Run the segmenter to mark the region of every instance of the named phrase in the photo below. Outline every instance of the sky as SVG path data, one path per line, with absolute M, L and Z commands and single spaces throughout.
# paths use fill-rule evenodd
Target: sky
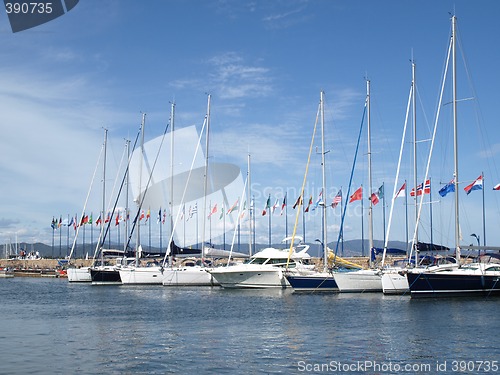
M 271 1 L 85 0 L 63 16 L 34 28 L 13 34 L 4 11 L 0 12 L 0 149 L 3 156 L 0 165 L 0 244 L 17 241 L 52 243 L 51 219 L 79 215 L 89 194 L 88 211 L 98 212 L 101 206 L 98 187 L 89 189 L 103 144 L 104 128 L 108 129 L 108 195 L 116 182 L 126 139 L 134 140 L 146 112 L 145 141 L 161 135 L 169 122 L 171 102 L 176 104 L 175 121 L 177 129 L 195 124 L 200 131 L 207 108 L 207 94 L 211 94 L 210 160 L 238 164 L 245 179 L 250 154 L 252 194 L 255 198 L 257 243 L 268 243 L 270 217 L 260 215 L 269 194 L 273 204 L 287 193 L 288 216 L 273 213 L 271 231 L 273 244 L 285 237 L 285 221 L 291 235 L 296 213 L 291 207 L 303 182 L 321 91 L 325 93 L 325 141 L 326 199 L 328 205 L 341 188 L 346 199 L 366 95 L 366 79 L 370 80 L 372 192 L 384 185 L 386 200 L 373 207 L 374 239 L 382 240 L 388 223 L 393 191 L 406 180 L 413 181 L 412 140 L 410 132 L 405 141 L 399 181 L 395 180 L 411 81 L 411 59 L 416 62 L 417 180 L 424 178 L 451 30 L 450 14 L 457 15 L 459 50 L 457 54 L 459 111 L 459 162 L 461 243 L 475 243 L 472 232 L 483 240 L 481 191 L 465 195 L 462 188 L 484 172 L 486 235 L 488 245 L 500 245 L 499 218 L 500 192 L 491 190 L 500 180 L 496 159 L 500 150 L 500 139 L 496 115 L 499 78 L 496 67 L 500 53 L 494 42 L 500 33 L 495 17 L 500 9 L 499 1 L 383 1 L 275 0 Z M 454 247 L 453 192 L 442 199 L 437 191 L 453 178 L 453 146 L 448 87 L 445 91 L 429 175 L 432 180 L 432 203 L 423 206 L 419 238 Z M 350 194 L 363 184 L 365 192 L 362 210 L 360 201 L 349 204 L 344 222 L 344 240 L 368 238 L 368 182 L 367 131 L 365 118 Z M 395 201 L 389 239 L 406 241 L 406 226 L 412 238 L 415 219 L 413 201 L 408 199 L 408 215 L 402 198 Z M 305 195 L 316 201 L 321 190 L 321 137 L 318 129 L 310 159 Z M 306 214 L 306 241 L 312 243 L 321 236 L 321 209 Z M 327 212 L 328 243 L 338 238 L 341 210 L 328 207 Z M 297 232 L 302 235 L 302 217 Z

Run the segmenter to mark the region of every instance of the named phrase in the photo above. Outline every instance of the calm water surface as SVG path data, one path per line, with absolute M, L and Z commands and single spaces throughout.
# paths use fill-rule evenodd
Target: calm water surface
M 408 297 L 358 294 L 297 295 L 288 290 L 226 290 L 218 288 L 172 288 L 160 286 L 97 286 L 70 284 L 64 279 L 15 278 L 0 280 L 0 374 L 63 374 L 73 373 L 154 374 L 173 373 L 192 374 L 357 373 L 457 373 L 500 373 L 494 361 L 500 361 L 500 341 L 498 334 L 500 299 L 471 299 L 412 300 Z M 493 366 L 485 371 L 488 364 Z

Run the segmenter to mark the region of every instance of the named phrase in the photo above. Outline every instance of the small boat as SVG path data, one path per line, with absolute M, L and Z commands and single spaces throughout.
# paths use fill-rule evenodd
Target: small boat
M 0 278 L 10 278 L 14 277 L 14 272 L 8 267 L 6 268 L 0 268 Z
M 307 252 L 309 245 L 303 244 L 298 244 L 301 249 L 298 253 L 295 248 L 288 262 L 289 249 L 266 248 L 250 257 L 249 261 L 245 263 L 214 268 L 208 271 L 223 288 L 284 288 L 291 287 L 285 276 L 285 269 L 287 274 L 304 273 L 308 271 L 313 272 L 313 267 L 304 263 L 310 256 Z

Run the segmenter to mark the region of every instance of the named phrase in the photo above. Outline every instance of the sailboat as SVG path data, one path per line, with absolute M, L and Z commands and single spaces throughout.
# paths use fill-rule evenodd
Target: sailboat
M 191 262 L 189 267 L 184 264 L 180 264 L 179 266 L 172 266 L 168 267 L 163 270 L 162 285 L 167 286 L 209 286 L 218 285 L 218 283 L 214 280 L 212 275 L 208 272 L 211 269 L 210 264 L 205 261 L 205 242 L 204 238 L 205 234 L 205 229 L 206 215 L 203 215 L 202 243 L 201 258 L 194 262 Z M 206 151 L 205 170 L 203 182 L 203 192 L 204 208 L 203 212 L 206 212 L 206 203 L 208 176 L 209 147 L 210 113 L 210 105 L 211 95 L 208 95 L 207 113 L 205 121 L 206 131 Z M 172 229 L 170 240 L 170 243 L 173 244 L 174 229 Z M 177 225 L 177 220 L 173 227 Z M 174 194 L 172 190 L 170 194 Z M 169 245 L 169 251 L 171 248 Z
M 297 272 L 286 272 L 285 275 L 287 280 L 295 292 L 338 292 L 338 287 L 333 275 L 328 268 L 328 257 L 327 224 L 326 205 L 322 203 L 322 217 L 323 221 L 322 226 L 322 241 L 321 241 L 323 248 L 323 270 L 316 272 L 309 272 L 305 273 Z M 321 153 L 322 157 L 322 191 L 326 192 L 325 154 L 326 152 L 325 148 L 324 119 L 324 92 L 321 90 L 320 97 L 320 106 L 319 110 L 321 115 L 322 149 Z
M 459 220 L 459 189 L 457 133 L 458 133 L 457 112 L 456 59 L 456 41 L 457 37 L 456 26 L 456 16 L 452 16 L 452 34 L 449 47 L 448 62 L 451 54 L 452 63 L 453 95 L 452 101 L 453 109 L 454 149 L 454 177 L 453 182 L 455 202 L 455 254 L 458 267 L 445 270 L 409 270 L 407 275 L 410 291 L 412 298 L 425 297 L 480 295 L 486 296 L 500 294 L 500 265 L 496 263 L 487 263 L 477 262 L 461 265 L 460 225 Z
M 382 284 L 381 280 L 382 274 L 379 269 L 370 268 L 347 272 L 335 272 L 334 277 L 340 292 L 382 292 Z M 367 79 L 367 96 L 366 100 L 367 110 L 368 147 L 368 182 L 371 190 L 372 181 L 371 170 L 371 132 L 370 109 L 370 81 Z M 370 198 L 369 211 L 368 210 L 369 219 L 369 237 L 370 259 L 370 266 L 372 266 L 372 261 L 371 252 L 374 247 L 373 240 L 373 219 L 372 214 L 373 204 Z
M 69 256 L 70 261 L 76 248 L 77 238 L 82 225 L 85 214 L 86 205 L 89 198 L 90 194 L 97 170 L 100 163 L 101 156 L 103 152 L 105 153 L 107 133 L 107 130 L 105 130 L 104 142 L 101 149 L 101 153 L 98 158 L 91 183 L 84 206 L 82 212 L 81 218 L 76 222 L 77 228 L 73 241 L 72 247 Z M 84 267 L 68 267 L 67 272 L 67 276 L 68 282 L 75 283 L 90 283 L 92 279 L 89 265 Z
M 148 177 L 148 182 L 143 192 L 142 189 L 142 170 L 144 154 L 144 135 L 146 114 L 142 114 L 141 129 L 141 140 L 140 147 L 138 151 L 139 156 L 138 183 L 139 187 L 138 191 L 137 200 L 138 205 L 136 215 L 134 219 L 132 233 L 135 229 L 136 238 L 135 261 L 129 264 L 121 266 L 118 270 L 122 284 L 156 285 L 161 284 L 163 267 L 152 262 L 148 262 L 144 265 L 141 265 L 142 246 L 140 242 L 140 231 L 139 216 L 144 202 L 144 198 L 148 189 L 154 168 L 154 164 L 149 172 Z M 135 159 L 133 154 L 131 162 Z
M 93 265 L 90 270 L 92 281 L 92 285 L 103 285 L 122 284 L 119 272 L 119 268 L 133 259 L 127 257 L 128 220 L 125 218 L 128 211 L 128 184 L 127 184 L 129 168 L 129 141 L 127 140 L 124 153 L 127 157 L 127 165 L 120 189 L 115 202 L 115 206 L 112 210 L 113 213 L 107 221 L 107 226 L 101 225 L 101 230 L 96 249 L 96 254 L 100 252 L 99 260 L 95 260 Z M 116 224 L 119 225 L 119 214 L 116 210 L 116 207 L 122 188 L 127 185 L 126 191 L 127 201 L 124 218 L 125 226 L 124 236 L 125 235 L 124 250 L 110 249 L 104 249 L 105 241 L 110 229 L 113 219 L 112 215 L 116 215 Z M 103 168 L 103 196 L 102 217 L 104 217 L 105 211 L 105 181 L 106 179 L 105 168 Z M 106 150 L 104 158 L 106 161 Z

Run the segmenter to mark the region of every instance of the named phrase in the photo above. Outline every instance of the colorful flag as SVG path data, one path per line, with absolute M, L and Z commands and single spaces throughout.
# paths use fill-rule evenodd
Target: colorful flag
M 93 223 L 92 212 L 89 218 L 87 223 L 90 224 L 92 224 Z
M 496 185 L 493 187 L 493 190 L 500 190 L 500 183 Z
M 284 196 L 281 208 L 281 211 L 280 216 L 283 215 L 286 205 L 286 201 L 287 193 L 285 193 L 285 196 Z
M 240 215 L 240 219 L 241 219 L 245 216 L 246 212 L 246 201 L 244 201 L 243 209 L 242 210 Z
M 270 207 L 270 196 L 269 194 L 268 199 L 267 198 L 266 204 L 262 212 L 262 216 L 265 216 L 267 212 L 267 211 Z
M 221 209 L 221 214 L 220 212 L 219 220 L 223 218 L 224 216 L 224 204 Z
M 374 205 L 375 206 L 378 202 L 379 204 L 379 197 L 377 193 L 372 193 L 370 198 L 372 203 L 372 205 Z
M 215 204 L 212 209 L 208 216 L 208 218 L 212 217 L 210 216 L 216 213 L 217 211 L 217 204 Z
M 450 192 L 455 192 L 455 188 L 454 179 L 452 179 L 449 183 L 442 187 L 439 191 L 440 196 L 444 197 Z
M 379 188 L 377 194 L 377 195 L 379 199 L 383 199 L 384 197 L 384 185 L 382 184 Z
M 312 200 L 312 196 L 310 196 L 307 207 L 305 208 L 304 212 L 309 212 L 309 209 L 312 203 L 313 203 Z
M 405 181 L 398 191 L 395 196 L 395 198 L 404 197 L 406 196 L 406 181 Z
M 55 218 L 53 217 L 51 224 L 52 229 L 55 229 L 57 225 L 56 223 L 57 223 Z
M 239 197 L 235 202 L 230 208 L 227 212 L 227 214 L 229 214 L 233 211 L 238 209 L 239 199 Z
M 340 189 L 334 198 L 331 204 L 332 209 L 333 208 L 337 208 L 336 207 L 340 202 L 341 204 L 342 198 L 342 192 Z
M 140 222 L 143 218 L 144 220 L 145 215 L 144 210 L 141 210 L 141 213 L 139 218 Z M 106 220 L 105 222 L 107 222 Z
M 321 203 L 322 205 L 322 196 L 323 192 L 322 189 L 318 197 L 318 198 L 313 207 L 312 210 L 315 210 Z
M 429 179 L 425 181 L 424 192 L 424 194 L 430 194 L 431 184 Z
M 349 203 L 351 203 L 355 201 L 363 199 L 362 198 L 362 194 L 363 194 L 362 190 L 362 186 L 358 188 L 350 197 Z
M 61 215 L 58 223 L 58 227 L 59 229 L 62 225 L 62 217 Z
M 120 217 L 119 212 L 116 213 L 115 222 L 115 226 L 118 226 L 120 221 Z
M 110 221 L 111 217 L 110 216 L 110 212 L 108 212 L 105 220 L 105 223 L 108 223 Z
M 297 199 L 295 203 L 292 207 L 294 209 L 300 204 L 302 204 L 302 195 L 300 195 Z
M 158 223 L 162 222 L 161 221 L 161 206 L 158 213 L 157 222 Z
M 164 224 L 166 219 L 166 209 L 164 209 L 163 212 L 162 224 Z
M 74 220 L 72 216 L 68 225 L 68 227 L 72 225 L 74 225 Z
M 102 224 L 102 220 L 100 215 L 99 215 L 96 221 L 96 226 L 100 224 Z
M 417 196 L 421 196 L 422 194 L 422 189 L 424 194 L 430 194 L 430 180 L 426 180 L 425 185 L 424 187 L 423 184 L 418 185 L 416 191 L 417 189 Z M 415 189 L 413 188 L 410 193 L 410 196 L 414 197 L 415 195 Z
M 482 190 L 483 188 L 483 182 L 482 175 L 480 175 L 474 182 L 464 187 L 464 189 L 467 194 L 468 195 L 471 191 L 476 190 Z
M 147 222 L 150 218 L 150 210 L 149 208 L 146 214 L 146 221 L 144 222 Z
M 275 203 L 272 207 L 272 214 L 274 214 L 274 213 L 277 207 L 278 209 L 279 205 L 279 199 L 276 199 Z

